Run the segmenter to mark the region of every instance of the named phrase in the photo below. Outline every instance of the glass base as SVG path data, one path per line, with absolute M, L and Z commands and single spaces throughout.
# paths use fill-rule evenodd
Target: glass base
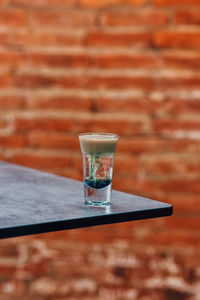
M 90 206 L 101 207 L 110 206 L 111 194 L 111 189 L 112 185 L 111 183 L 105 187 L 96 189 L 89 186 L 85 183 L 84 184 L 84 194 L 85 204 L 86 206 Z

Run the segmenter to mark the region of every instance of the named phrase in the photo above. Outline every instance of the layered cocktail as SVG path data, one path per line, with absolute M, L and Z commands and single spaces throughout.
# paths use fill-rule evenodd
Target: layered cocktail
M 112 180 L 114 158 L 118 137 L 116 134 L 104 133 L 85 133 L 79 135 L 83 161 L 84 188 L 84 196 L 86 205 L 100 206 L 105 206 L 110 205 L 111 194 Z

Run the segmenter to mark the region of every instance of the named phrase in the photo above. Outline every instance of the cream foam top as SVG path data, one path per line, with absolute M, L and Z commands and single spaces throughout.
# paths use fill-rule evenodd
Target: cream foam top
M 101 134 L 95 133 L 97 134 L 83 134 L 79 136 L 81 148 L 82 151 L 89 154 L 100 153 L 114 153 L 115 151 L 118 139 L 118 136 L 114 134 Z

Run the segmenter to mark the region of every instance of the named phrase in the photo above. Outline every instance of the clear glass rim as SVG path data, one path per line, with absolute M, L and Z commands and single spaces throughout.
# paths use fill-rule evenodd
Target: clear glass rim
M 79 136 L 79 138 L 88 136 L 86 137 L 89 137 L 87 138 L 99 135 L 108 139 L 115 139 L 117 138 L 118 140 L 119 136 L 117 134 L 111 133 L 95 132 L 88 132 L 84 133 L 81 133 L 77 136 Z

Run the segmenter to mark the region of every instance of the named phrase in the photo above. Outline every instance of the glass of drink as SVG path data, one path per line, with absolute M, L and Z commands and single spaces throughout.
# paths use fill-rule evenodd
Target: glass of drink
M 118 137 L 116 134 L 106 133 L 84 133 L 79 135 L 79 139 L 82 153 L 83 163 L 83 172 L 84 196 L 85 204 L 89 206 L 101 206 L 105 207 L 110 205 L 111 194 L 112 180 L 114 158 Z

